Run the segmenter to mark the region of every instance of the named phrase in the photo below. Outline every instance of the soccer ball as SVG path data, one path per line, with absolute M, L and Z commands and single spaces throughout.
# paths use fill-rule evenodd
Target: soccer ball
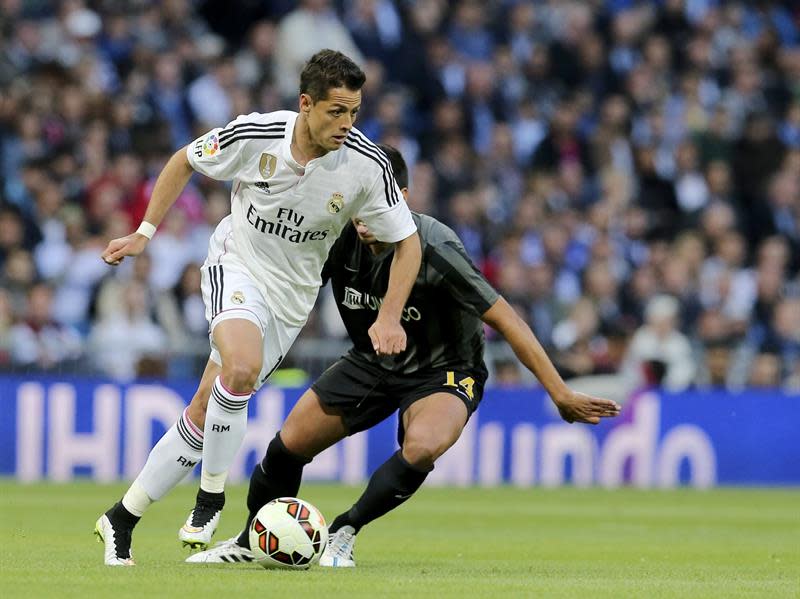
M 262 507 L 257 513 L 250 526 L 249 532 L 250 546 L 256 562 L 266 568 L 306 569 L 317 561 L 327 542 L 328 530 L 324 518 L 317 508 L 305 501 L 297 498 L 284 497 L 273 500 Z

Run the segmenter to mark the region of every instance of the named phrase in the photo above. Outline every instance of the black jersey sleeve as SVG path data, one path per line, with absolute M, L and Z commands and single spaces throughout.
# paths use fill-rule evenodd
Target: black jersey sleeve
M 333 252 L 337 244 L 334 244 L 331 249 L 327 258 L 322 268 L 321 275 L 321 285 L 325 286 L 330 279 L 332 275 L 332 266 L 331 257 L 333 256 Z
M 496 291 L 472 262 L 462 244 L 455 240 L 448 240 L 440 243 L 427 245 L 425 255 L 428 265 L 440 279 L 439 284 L 445 288 L 456 302 L 475 315 L 481 316 L 496 302 L 499 296 Z
M 345 264 L 349 264 L 353 259 L 357 251 L 359 243 L 356 230 L 352 223 L 348 223 L 342 231 L 338 239 L 335 241 L 330 250 L 321 272 L 322 285 L 324 285 L 342 269 Z

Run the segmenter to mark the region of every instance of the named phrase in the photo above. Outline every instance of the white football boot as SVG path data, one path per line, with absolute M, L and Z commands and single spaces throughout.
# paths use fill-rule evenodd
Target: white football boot
M 198 504 L 190 513 L 185 523 L 178 531 L 178 539 L 182 542 L 184 547 L 188 547 L 194 550 L 196 549 L 205 550 L 209 545 L 218 525 L 221 515 L 221 510 L 215 507 L 202 504 Z
M 184 562 L 191 563 L 248 563 L 254 561 L 254 556 L 250 550 L 241 546 L 236 542 L 238 537 L 233 537 L 229 539 L 218 543 L 210 549 L 196 553 L 188 557 Z
M 97 537 L 97 541 L 104 543 L 104 563 L 108 566 L 134 566 L 135 564 L 131 552 L 131 544 L 132 530 L 115 529 L 113 525 L 105 513 L 96 522 L 94 533 Z
M 356 537 L 354 528 L 350 526 L 344 526 L 334 533 L 329 534 L 328 541 L 326 546 L 319 560 L 319 565 L 325 567 L 355 567 L 354 552 L 354 548 Z

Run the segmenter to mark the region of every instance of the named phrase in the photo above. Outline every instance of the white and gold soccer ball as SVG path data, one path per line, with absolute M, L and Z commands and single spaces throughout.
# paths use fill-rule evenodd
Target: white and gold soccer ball
M 257 513 L 249 529 L 250 546 L 256 562 L 266 568 L 306 569 L 313 563 L 317 562 L 327 542 L 328 530 L 324 518 L 318 509 L 306 501 L 296 498 L 285 497 L 273 500 L 262 507 Z

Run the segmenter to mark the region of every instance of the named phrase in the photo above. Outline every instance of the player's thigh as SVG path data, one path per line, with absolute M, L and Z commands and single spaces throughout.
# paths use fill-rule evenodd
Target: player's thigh
M 187 414 L 191 421 L 202 430 L 204 426 L 207 407 L 213 385 L 216 378 L 221 373 L 221 367 L 212 360 L 208 360 L 200 382 L 196 391 L 187 410 Z
M 431 464 L 457 441 L 469 417 L 469 413 L 463 401 L 455 395 L 447 392 L 437 392 L 411 403 L 402 415 L 403 420 L 404 436 L 402 451 L 405 459 L 411 463 L 430 462 Z
M 262 369 L 264 353 L 263 345 L 270 313 L 265 299 L 251 274 L 232 263 L 224 263 L 224 253 L 220 247 L 211 247 L 210 254 L 222 252 L 223 256 L 216 258 L 216 262 L 205 264 L 201 269 L 201 291 L 206 310 L 206 317 L 210 324 L 211 359 L 222 365 L 222 381 L 235 392 L 251 391 L 245 383 L 254 383 Z M 211 246 L 216 246 L 212 240 Z
M 340 440 L 347 436 L 347 428 L 338 409 L 323 405 L 317 393 L 312 389 L 308 389 L 297 402 L 287 417 L 280 431 L 281 439 L 288 450 L 294 453 L 308 458 L 312 458 Z
M 230 318 L 215 324 L 212 333 L 212 339 L 221 359 L 223 375 L 238 379 L 256 380 L 263 364 L 263 337 L 262 330 L 253 321 L 243 318 Z

